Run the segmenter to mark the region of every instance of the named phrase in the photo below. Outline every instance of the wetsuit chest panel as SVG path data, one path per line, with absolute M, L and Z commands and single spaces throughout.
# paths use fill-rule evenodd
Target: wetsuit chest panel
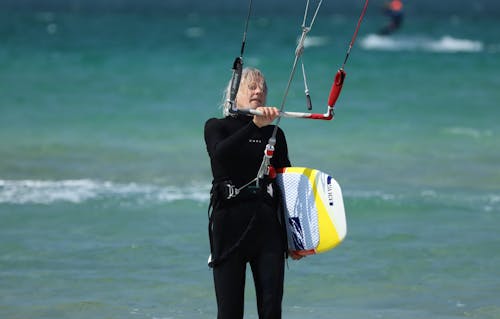
M 205 137 L 207 148 L 211 161 L 212 172 L 215 180 L 219 180 L 230 179 L 238 186 L 245 184 L 255 177 L 262 162 L 265 147 L 272 134 L 274 127 L 272 125 L 260 128 L 254 125 L 251 117 L 244 116 L 242 117 L 227 117 L 223 119 L 212 119 L 208 120 L 205 126 Z M 272 165 L 278 165 L 278 167 L 289 166 L 286 143 L 281 130 L 278 132 L 275 154 L 272 160 Z

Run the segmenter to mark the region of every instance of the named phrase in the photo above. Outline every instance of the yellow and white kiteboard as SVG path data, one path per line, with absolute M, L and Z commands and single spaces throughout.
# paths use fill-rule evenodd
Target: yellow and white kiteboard
M 346 237 L 347 229 L 345 213 L 341 189 L 336 180 L 328 174 L 312 168 L 296 167 L 286 167 L 277 170 L 276 181 L 282 193 L 287 228 L 289 249 L 301 255 L 307 255 L 325 252 L 335 247 Z

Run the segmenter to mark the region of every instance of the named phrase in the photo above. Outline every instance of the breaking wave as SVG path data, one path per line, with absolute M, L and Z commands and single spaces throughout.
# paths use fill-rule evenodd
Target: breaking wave
M 168 202 L 183 200 L 192 200 L 202 202 L 208 201 L 209 185 L 192 185 L 184 187 L 151 185 L 134 183 L 118 183 L 107 181 L 102 181 L 87 179 L 79 179 L 76 180 L 0 180 L 0 203 L 21 204 L 50 204 L 58 202 L 81 203 L 92 200 L 115 198 L 127 200 L 145 201 Z
M 480 41 L 465 39 L 461 39 L 446 35 L 438 39 L 434 39 L 421 36 L 383 36 L 374 34 L 370 34 L 360 40 L 360 46 L 366 50 L 397 51 L 419 51 L 445 53 L 471 52 L 473 53 L 482 52 L 484 49 L 484 44 Z
M 185 186 L 169 186 L 135 183 L 120 183 L 88 179 L 66 180 L 0 180 L 0 204 L 12 204 L 16 205 L 33 204 L 49 205 L 61 203 L 84 204 L 91 201 L 108 200 L 131 204 L 154 204 L 171 203 L 179 201 L 191 201 L 203 204 L 208 204 L 211 184 L 207 183 L 195 183 Z M 415 193 L 393 193 L 380 190 L 355 190 L 343 189 L 344 201 L 371 201 L 392 203 L 394 205 L 399 205 L 414 201 L 446 202 L 467 207 L 479 208 L 484 211 L 498 210 L 500 206 L 500 194 L 495 193 L 467 194 L 457 194 L 445 192 L 438 190 L 421 190 Z

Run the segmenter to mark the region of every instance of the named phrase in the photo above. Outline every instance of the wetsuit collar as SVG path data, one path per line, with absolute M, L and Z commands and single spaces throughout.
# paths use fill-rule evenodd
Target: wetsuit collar
M 235 116 L 231 116 L 229 117 L 240 121 L 247 122 L 249 122 L 254 119 L 253 118 L 252 116 L 249 116 L 245 114 L 238 114 Z

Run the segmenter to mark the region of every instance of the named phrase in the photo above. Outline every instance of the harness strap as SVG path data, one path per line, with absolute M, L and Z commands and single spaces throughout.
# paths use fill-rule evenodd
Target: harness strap
M 243 232 L 238 240 L 228 249 L 219 256 L 214 256 L 213 222 L 213 212 L 215 208 L 220 207 L 225 203 L 236 202 L 240 199 L 255 197 L 262 196 L 268 196 L 269 194 L 261 188 L 251 190 L 253 189 L 246 188 L 254 181 L 252 181 L 238 188 L 229 182 L 214 183 L 210 195 L 210 200 L 208 208 L 208 231 L 210 246 L 210 257 L 208 261 L 208 266 L 212 268 L 224 261 L 229 255 L 231 255 L 244 239 L 255 223 L 257 211 L 254 212 L 246 228 Z
M 209 226 L 209 231 L 211 250 L 211 257 L 207 265 L 212 268 L 220 264 L 221 263 L 238 248 L 240 244 L 253 226 L 256 218 L 257 212 L 255 212 L 251 218 L 246 228 L 239 238 L 230 248 L 225 251 L 220 256 L 216 257 L 213 256 L 213 248 L 212 229 L 213 221 L 214 220 L 210 219 Z

